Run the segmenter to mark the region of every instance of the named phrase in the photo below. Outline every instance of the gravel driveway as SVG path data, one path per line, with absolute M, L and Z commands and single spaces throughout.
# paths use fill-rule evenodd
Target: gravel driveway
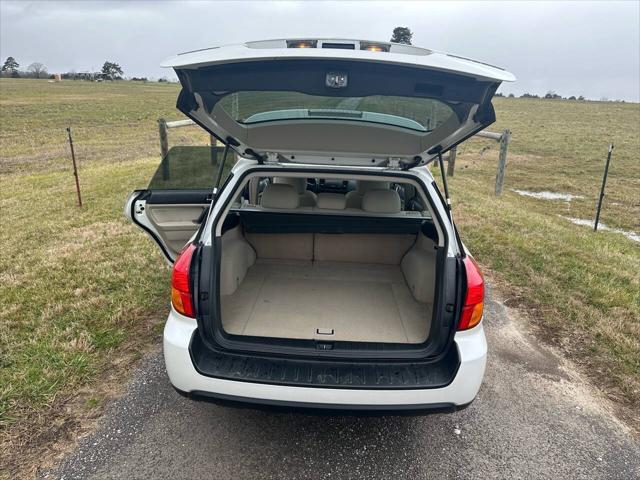
M 161 355 L 156 354 L 145 361 L 125 396 L 112 404 L 95 434 L 82 440 L 78 448 L 66 457 L 57 470 L 43 474 L 48 478 L 134 478 L 173 479 L 232 478 L 236 479 L 283 478 L 309 479 L 322 478 L 550 478 L 621 479 L 640 478 L 640 442 L 607 411 L 606 404 L 597 398 L 564 361 L 527 334 L 500 303 L 488 300 L 485 319 L 490 351 L 487 374 L 478 398 L 469 408 L 460 412 L 419 417 L 339 417 L 278 413 L 229 408 L 186 400 L 174 392 L 167 379 Z

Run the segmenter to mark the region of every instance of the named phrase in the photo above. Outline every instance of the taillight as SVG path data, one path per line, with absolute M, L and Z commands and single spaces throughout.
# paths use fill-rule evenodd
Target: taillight
M 193 306 L 189 272 L 192 258 L 195 248 L 195 244 L 189 244 L 181 251 L 174 263 L 172 278 L 172 286 L 171 297 L 173 306 L 175 310 L 184 315 L 190 317 L 195 317 L 195 312 Z
M 458 328 L 458 330 L 466 330 L 474 327 L 482 320 L 484 301 L 484 281 L 478 265 L 468 254 L 463 261 L 466 270 L 467 288 L 464 304 Z

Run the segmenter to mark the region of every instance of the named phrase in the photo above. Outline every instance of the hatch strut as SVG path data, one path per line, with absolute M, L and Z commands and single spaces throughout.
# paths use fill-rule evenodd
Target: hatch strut
M 230 144 L 225 142 L 225 146 L 222 160 L 218 168 L 214 185 L 213 194 L 213 198 L 214 202 L 217 197 L 219 190 L 219 186 L 224 168 L 229 150 L 230 150 Z
M 439 168 L 441 173 L 443 186 L 446 205 L 447 210 L 450 220 L 452 220 L 451 209 L 451 201 L 448 186 L 446 174 L 444 168 L 443 158 L 441 149 L 438 153 L 438 158 Z
M 251 155 L 253 158 L 257 160 L 259 165 L 263 165 L 264 163 L 264 157 L 259 154 L 252 149 L 251 148 L 247 148 L 246 150 L 245 148 L 245 154 Z

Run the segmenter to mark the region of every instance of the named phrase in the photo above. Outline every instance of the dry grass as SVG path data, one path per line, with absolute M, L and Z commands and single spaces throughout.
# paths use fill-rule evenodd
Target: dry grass
M 511 129 L 512 136 L 503 197 L 498 199 L 493 194 L 498 145 L 489 141 L 473 140 L 460 147 L 455 176 L 450 180 L 455 216 L 465 242 L 484 266 L 490 268 L 506 287 L 505 293 L 512 304 L 522 307 L 544 338 L 562 347 L 607 396 L 626 407 L 625 415 L 640 430 L 640 300 L 640 244 L 618 233 L 601 231 L 596 234 L 589 228 L 572 224 L 563 217 L 593 219 L 609 141 L 615 144 L 601 220 L 610 226 L 640 233 L 640 105 L 636 104 L 512 99 L 495 99 L 498 122 L 491 130 Z M 583 196 L 570 202 L 542 200 L 517 195 L 511 189 L 560 192 Z
M 78 432 L 80 419 L 97 415 L 104 395 L 91 396 L 107 378 L 114 378 L 150 344 L 156 342 L 168 305 L 168 271 L 154 244 L 122 218 L 123 201 L 131 190 L 145 186 L 159 163 L 156 118 L 175 119 L 181 118 L 174 106 L 179 87 L 159 84 L 60 82 L 1 79 L 0 88 L 0 284 L 0 464 L 14 473 L 24 466 L 24 450 L 28 444 L 33 458 L 43 455 L 55 441 Z M 640 231 L 640 106 L 632 104 L 496 99 L 497 129 L 507 126 L 514 132 L 504 196 L 498 200 L 492 196 L 497 144 L 470 140 L 460 151 L 457 173 L 451 182 L 457 221 L 469 247 L 511 292 L 511 302 L 533 313 L 530 317 L 542 334 L 565 349 L 608 395 L 626 405 L 638 406 L 640 369 L 640 323 L 639 246 L 619 234 L 602 232 L 595 235 L 586 228 L 573 225 L 557 215 L 591 218 L 609 139 L 616 144 L 603 215 L 605 224 Z M 64 128 L 73 126 L 85 206 L 77 209 Z M 509 188 L 558 191 L 583 195 L 585 199 L 568 203 L 518 197 Z M 194 127 L 170 131 L 171 143 L 206 144 L 207 136 Z
M 548 211 L 549 207 L 509 193 L 499 200 L 487 193 L 488 182 L 472 178 L 473 172 L 467 171 L 454 181 L 452 188 L 455 192 L 455 214 L 464 239 L 481 263 L 489 268 L 508 286 L 505 292 L 512 306 L 519 306 L 533 314 L 529 316 L 546 338 L 570 353 L 573 359 L 585 366 L 584 370 L 609 397 L 636 408 L 640 398 L 640 245 L 619 234 L 602 232 L 595 234 L 588 228 L 573 225 Z
M 640 104 L 604 102 L 559 101 L 534 99 L 499 99 L 494 100 L 498 121 L 490 129 L 494 131 L 508 128 L 513 132 L 505 189 L 544 190 L 570 193 L 584 197 L 568 204 L 564 202 L 542 202 L 532 199 L 524 205 L 542 207 L 548 213 L 589 219 L 593 218 L 609 142 L 615 145 L 607 186 L 602 220 L 608 225 L 638 232 L 640 227 Z M 475 140 L 465 144 L 461 150 L 472 155 L 466 160 L 473 168 L 473 172 L 487 181 L 494 181 L 497 143 Z M 483 145 L 491 148 L 480 158 L 476 158 Z
M 56 83 L 18 79 L 1 79 L 0 87 L 0 173 L 48 171 L 69 171 L 69 151 L 65 127 L 72 126 L 78 157 L 84 162 L 95 160 L 113 162 L 142 158 L 157 155 L 158 148 L 157 118 L 162 117 L 169 119 L 184 118 L 174 107 L 180 87 L 174 84 L 125 82 L 109 82 L 99 83 L 72 81 Z M 172 142 L 180 143 L 206 142 L 208 137 L 196 127 L 171 131 Z
M 79 419 L 89 414 L 89 407 L 70 412 L 67 405 L 77 405 L 77 392 L 98 387 L 105 372 L 114 369 L 119 358 L 134 359 L 157 340 L 160 326 L 167 312 L 169 271 L 151 243 L 140 237 L 139 232 L 122 217 L 122 204 L 128 191 L 143 184 L 155 167 L 156 159 L 123 162 L 116 167 L 105 163 L 82 169 L 86 205 L 80 210 L 74 204 L 73 177 L 66 172 L 15 174 L 3 177 L 0 195 L 0 207 L 3 213 L 0 228 L 0 270 L 4 276 L 0 289 L 2 308 L 0 315 L 0 430 L 0 463 L 18 470 L 27 457 L 14 455 L 29 446 L 29 452 L 39 453 L 57 434 L 61 435 L 79 425 Z M 17 207 L 5 208 L 5 199 L 9 201 Z

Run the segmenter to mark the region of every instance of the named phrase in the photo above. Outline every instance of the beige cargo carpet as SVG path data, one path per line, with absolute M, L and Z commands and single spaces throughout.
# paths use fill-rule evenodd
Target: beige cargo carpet
M 432 313 L 432 305 L 417 302 L 410 293 L 399 266 L 329 262 L 284 261 L 258 260 L 248 272 L 243 282 L 233 294 L 221 297 L 221 311 L 224 330 L 231 334 L 285 338 L 375 342 L 410 343 L 425 342 Z M 331 335 L 318 334 L 318 328 L 322 332 L 335 332 Z

